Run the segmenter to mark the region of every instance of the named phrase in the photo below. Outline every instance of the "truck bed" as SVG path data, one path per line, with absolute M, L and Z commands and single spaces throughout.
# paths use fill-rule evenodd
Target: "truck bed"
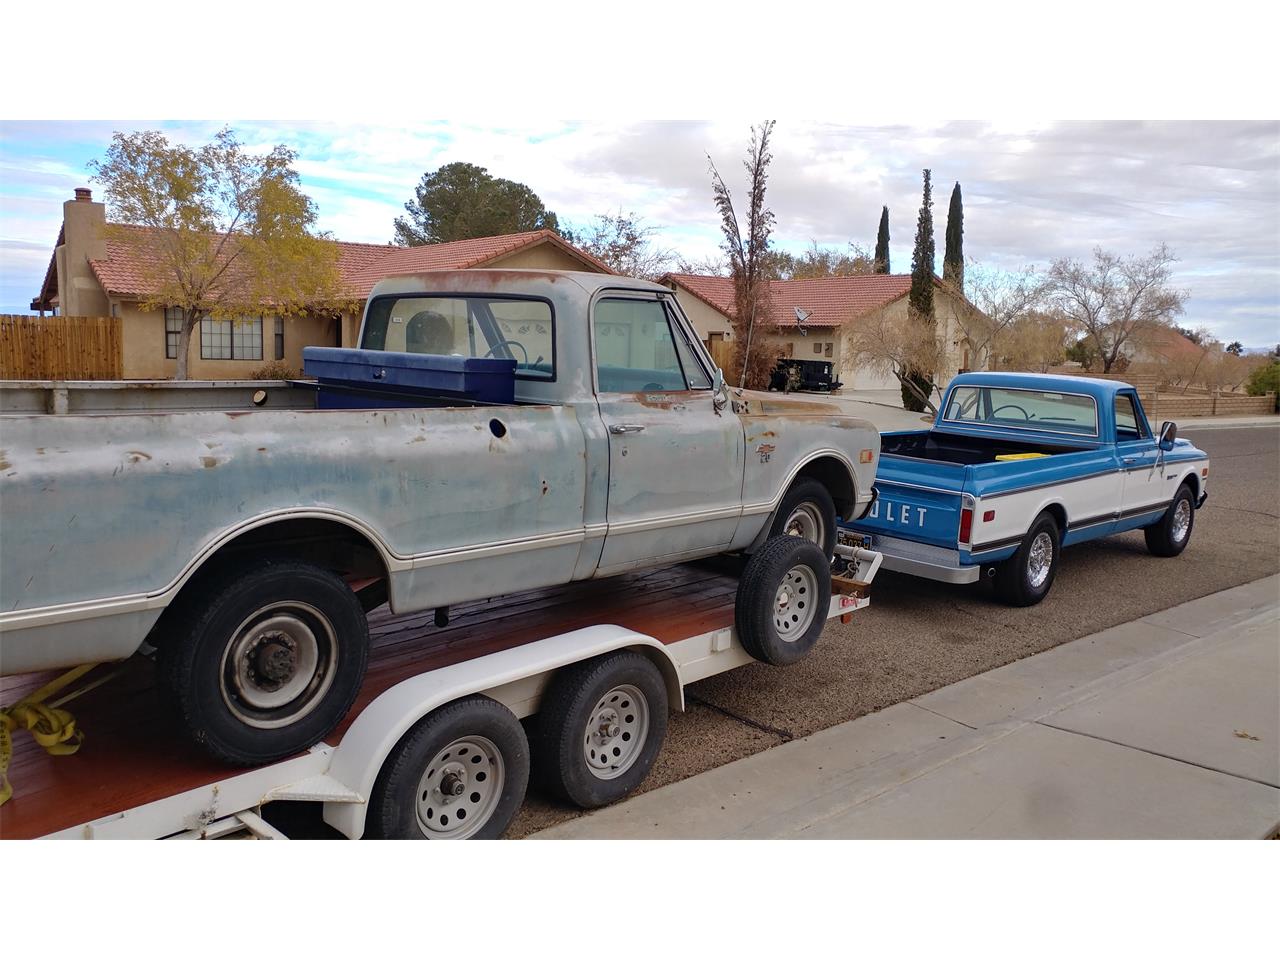
M 1051 455 L 1075 452 L 1089 447 L 984 438 L 946 434 L 935 430 L 883 434 L 882 455 L 966 465 L 993 463 L 1000 455 L 1036 454 Z
M 395 618 L 384 608 L 370 616 L 371 646 L 368 672 L 355 706 L 327 742 L 336 745 L 359 712 L 378 695 L 403 680 L 420 673 L 593 624 L 612 623 L 642 632 L 667 644 L 733 625 L 737 582 L 732 561 L 710 561 L 508 596 L 454 607 L 452 624 L 442 630 L 432 625 L 433 611 Z M 15 794 L 0 810 L 0 840 L 37 837 L 218 781 L 240 771 L 210 761 L 167 728 L 155 687 L 153 663 L 142 656 L 126 661 L 122 674 L 68 705 L 86 736 L 78 754 L 52 758 L 25 733 L 16 733 L 9 775 Z M 57 675 L 46 673 L 0 678 L 0 703 L 11 704 Z

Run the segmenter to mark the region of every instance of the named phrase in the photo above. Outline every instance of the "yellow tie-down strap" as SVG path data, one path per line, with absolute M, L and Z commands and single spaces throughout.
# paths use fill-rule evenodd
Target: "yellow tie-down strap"
M 1014 454 L 1002 454 L 995 457 L 995 461 L 1013 461 L 1042 458 L 1048 454 L 1040 453 L 1016 453 Z
M 12 733 L 23 728 L 52 756 L 74 755 L 82 743 L 83 734 L 77 727 L 75 719 L 62 705 L 109 680 L 115 673 L 107 675 L 52 703 L 44 702 L 78 680 L 99 664 L 94 663 L 75 667 L 10 707 L 0 708 L 0 805 L 4 804 L 14 793 L 7 774 L 12 755 Z

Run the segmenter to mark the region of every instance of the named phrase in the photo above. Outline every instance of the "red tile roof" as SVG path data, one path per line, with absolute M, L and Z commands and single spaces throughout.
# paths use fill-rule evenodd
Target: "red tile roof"
M 834 327 L 900 298 L 910 291 L 911 275 L 870 274 L 845 277 L 830 277 L 796 280 L 776 280 L 770 282 L 772 302 L 771 321 L 780 328 L 797 326 L 795 308 L 799 307 L 811 314 L 805 326 Z M 661 281 L 678 285 L 727 316 L 733 313 L 733 282 L 727 277 L 668 273 Z
M 338 247 L 338 270 L 343 283 L 350 295 L 365 298 L 378 281 L 386 277 L 442 269 L 463 269 L 481 266 L 531 246 L 549 243 L 581 262 L 583 269 L 613 273 L 604 263 L 571 245 L 549 229 L 415 247 L 332 241 Z M 157 263 L 161 255 L 162 233 L 151 228 L 128 226 L 127 230 L 137 232 L 145 242 L 137 243 L 110 236 L 106 240 L 108 257 L 89 261 L 95 276 L 109 294 L 126 297 L 145 297 L 155 291 L 150 278 L 156 271 L 148 265 Z M 57 293 L 52 261 L 41 294 L 42 299 Z

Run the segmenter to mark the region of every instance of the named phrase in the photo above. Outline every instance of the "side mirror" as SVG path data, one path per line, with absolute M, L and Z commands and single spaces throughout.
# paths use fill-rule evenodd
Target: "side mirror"
M 713 407 L 717 415 L 728 403 L 729 399 L 726 387 L 723 373 L 718 366 L 714 370 L 712 387 Z
M 1165 421 L 1162 425 L 1159 437 L 1159 447 L 1163 450 L 1167 451 L 1172 449 L 1177 438 L 1177 424 L 1173 421 Z

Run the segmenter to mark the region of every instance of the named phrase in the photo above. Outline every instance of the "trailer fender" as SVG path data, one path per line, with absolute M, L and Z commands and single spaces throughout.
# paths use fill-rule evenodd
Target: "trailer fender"
M 433 710 L 464 696 L 482 693 L 505 704 L 520 718 L 535 711 L 537 699 L 548 676 L 558 668 L 620 649 L 634 649 L 652 658 L 666 679 L 672 708 L 683 710 L 683 691 L 677 666 L 660 641 L 618 625 L 594 625 L 414 676 L 386 690 L 360 712 L 331 755 L 328 774 L 361 798 L 358 802 L 330 801 L 324 804 L 324 821 L 353 840 L 363 836 L 368 801 L 384 760 L 407 731 Z

